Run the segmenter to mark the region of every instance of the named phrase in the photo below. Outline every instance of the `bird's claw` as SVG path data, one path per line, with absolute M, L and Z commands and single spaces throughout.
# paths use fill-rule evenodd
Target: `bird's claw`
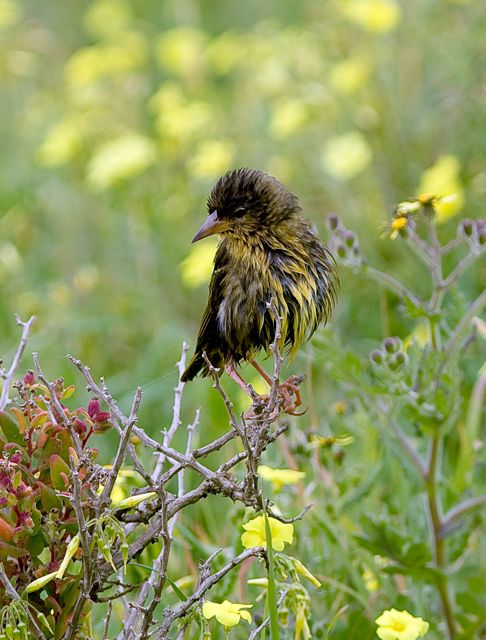
M 302 405 L 302 400 L 299 385 L 302 381 L 302 377 L 296 376 L 292 376 L 287 380 L 278 385 L 278 400 L 276 406 L 266 418 L 270 422 L 275 421 L 282 412 L 294 416 L 299 416 L 303 415 L 307 412 L 307 408 L 302 411 L 296 411 L 297 408 Z M 245 412 L 244 417 L 249 420 L 261 418 L 265 405 L 269 402 L 270 395 L 263 395 L 258 397 L 257 401 Z

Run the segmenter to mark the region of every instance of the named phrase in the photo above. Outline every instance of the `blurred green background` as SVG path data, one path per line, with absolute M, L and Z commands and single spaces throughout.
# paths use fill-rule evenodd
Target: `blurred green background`
M 229 168 L 244 166 L 259 167 L 276 176 L 300 197 L 306 214 L 326 237 L 325 218 L 332 210 L 359 233 L 364 253 L 372 263 L 406 281 L 413 290 L 426 294 L 424 275 L 399 243 L 381 235 L 395 203 L 425 191 L 454 195 L 453 203 L 442 212 L 443 232 L 454 231 L 459 215 L 479 216 L 486 189 L 484 154 L 486 141 L 485 88 L 481 62 L 486 34 L 485 5 L 479 0 L 273 0 L 248 2 L 204 0 L 0 0 L 1 157 L 0 190 L 0 348 L 7 357 L 18 337 L 13 314 L 39 316 L 29 348 L 40 352 L 45 373 L 82 384 L 64 356 L 68 351 L 89 364 L 96 375 L 105 375 L 114 395 L 127 407 L 136 384 L 144 388 L 142 424 L 153 433 L 168 425 L 182 340 L 193 346 L 205 302 L 215 244 L 211 239 L 192 247 L 190 241 L 206 213 L 205 200 L 214 181 Z M 414 328 L 395 311 L 396 300 L 343 269 L 340 302 L 330 327 L 346 347 L 366 354 L 384 334 L 406 335 Z M 204 405 L 201 440 L 222 432 L 226 423 L 220 402 L 207 380 L 197 380 L 188 387 L 183 417 L 190 419 L 197 405 Z M 327 433 L 339 416 L 327 417 L 334 387 L 327 379 L 313 393 Z M 476 295 L 486 279 L 484 263 L 462 282 L 465 298 Z M 309 355 L 319 342 L 302 350 L 291 371 L 308 371 Z M 218 525 L 201 517 L 201 527 L 217 535 Z M 363 464 L 374 465 L 371 446 Z M 352 486 L 361 474 L 347 478 Z

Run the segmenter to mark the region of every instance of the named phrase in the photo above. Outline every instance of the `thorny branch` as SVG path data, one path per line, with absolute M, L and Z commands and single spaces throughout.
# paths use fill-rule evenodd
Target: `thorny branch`
M 71 356 L 67 356 L 85 379 L 88 391 L 108 406 L 111 424 L 119 436 L 118 450 L 110 472 L 105 475 L 104 488 L 99 496 L 92 495 L 87 504 L 80 504 L 81 481 L 73 463 L 73 503 L 80 533 L 83 564 L 82 586 L 65 640 L 74 638 L 88 600 L 98 600 L 98 594 L 110 587 L 110 578 L 124 563 L 119 539 L 110 551 L 111 563 L 98 555 L 89 530 L 90 522 L 108 515 L 115 516 L 127 535 L 137 532 L 123 553 L 127 563 L 155 541 L 162 540 L 162 548 L 151 573 L 140 589 L 137 598 L 132 602 L 119 640 L 146 640 L 157 632 L 157 638 L 167 638 L 172 625 L 185 616 L 213 585 L 248 557 L 265 555 L 262 548 L 249 549 L 229 560 L 223 568 L 211 574 L 206 565 L 194 594 L 181 604 L 165 609 L 162 624 L 158 629 L 154 625 L 156 609 L 163 600 L 175 522 L 182 510 L 212 494 L 225 496 L 257 511 L 264 507 L 256 471 L 262 454 L 287 428 L 286 424 L 272 426 L 281 413 L 279 384 L 282 361 L 280 350 L 281 319 L 271 302 L 269 308 L 275 317 L 276 335 L 271 350 L 274 360 L 274 371 L 269 396 L 254 396 L 252 408 L 240 418 L 235 415 L 232 402 L 221 384 L 219 373 L 208 363 L 215 387 L 223 399 L 231 429 L 207 445 L 192 448 L 194 432 L 200 417 L 198 410 L 192 424 L 188 425 L 184 453 L 171 446 L 175 435 L 182 426 L 181 409 L 184 384 L 180 382 L 176 385 L 171 425 L 163 434 L 162 444 L 136 425 L 142 394 L 137 388 L 128 416 L 122 411 L 103 380 L 95 381 L 88 366 Z M 157 495 L 131 510 L 121 511 L 111 505 L 110 495 L 126 455 L 147 485 L 134 493 L 152 492 Z M 228 455 L 215 471 L 199 461 L 238 439 L 244 450 Z M 50 392 L 54 415 L 59 420 L 66 420 L 53 386 L 44 376 L 36 359 L 36 368 L 40 378 Z M 153 470 L 131 441 L 132 434 L 139 438 L 144 449 L 152 450 L 157 458 Z M 189 469 L 202 479 L 196 487 L 185 490 L 184 475 Z M 244 479 L 240 481 L 232 473 L 233 468 L 243 463 L 248 467 Z M 285 522 L 292 522 L 302 517 L 312 505 L 293 518 L 286 518 L 267 509 L 268 514 Z M 187 347 L 184 343 L 178 365 L 179 377 L 185 366 Z M 178 480 L 176 493 L 168 489 L 168 483 L 176 476 Z M 90 476 L 82 480 L 89 484 Z

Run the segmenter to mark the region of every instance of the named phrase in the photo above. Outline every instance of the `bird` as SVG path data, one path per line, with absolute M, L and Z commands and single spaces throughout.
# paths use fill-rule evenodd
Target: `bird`
M 236 370 L 241 362 L 250 362 L 271 385 L 272 380 L 255 359 L 262 349 L 269 356 L 276 329 L 276 313 L 281 317 L 279 346 L 292 358 L 306 339 L 310 338 L 320 324 L 328 321 L 336 302 L 339 279 L 333 257 L 309 221 L 305 219 L 298 198 L 279 180 L 259 169 L 240 168 L 228 172 L 218 179 L 211 191 L 207 203 L 208 216 L 193 238 L 193 243 L 219 233 L 220 240 L 215 254 L 207 304 L 200 327 L 194 355 L 180 378 L 182 382 L 190 381 L 200 374 L 205 377 L 211 373 L 208 361 L 216 371 L 224 370 L 251 396 L 251 389 Z

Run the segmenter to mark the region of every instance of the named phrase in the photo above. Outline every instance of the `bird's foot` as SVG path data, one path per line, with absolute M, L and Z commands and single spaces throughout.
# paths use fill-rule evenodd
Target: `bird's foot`
M 302 376 L 297 376 L 293 375 L 287 380 L 279 384 L 277 390 L 277 400 L 274 407 L 269 415 L 265 416 L 265 419 L 271 422 L 275 421 L 283 412 L 289 415 L 297 416 L 304 415 L 307 410 L 297 412 L 297 408 L 302 405 L 302 399 L 299 386 L 305 378 Z M 270 399 L 270 395 L 261 395 L 254 399 L 252 406 L 245 412 L 244 417 L 249 420 L 261 419 Z
M 278 391 L 279 395 L 282 399 L 282 411 L 290 415 L 297 416 L 304 415 L 308 409 L 301 411 L 296 411 L 296 409 L 302 405 L 302 399 L 299 386 L 303 381 L 304 377 L 292 375 L 289 379 L 279 384 Z

